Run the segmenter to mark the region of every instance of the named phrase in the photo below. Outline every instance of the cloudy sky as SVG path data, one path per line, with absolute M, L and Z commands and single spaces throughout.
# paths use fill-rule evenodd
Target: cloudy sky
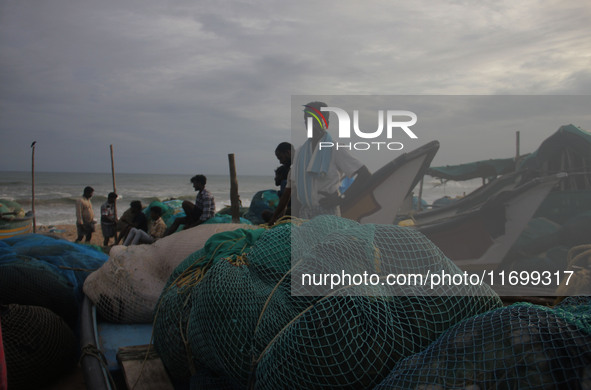
M 36 170 L 55 171 L 110 172 L 109 144 L 114 144 L 117 171 L 136 173 L 227 173 L 227 153 L 235 153 L 239 174 L 267 174 L 277 163 L 272 152 L 279 142 L 291 140 L 291 95 L 591 95 L 591 3 L 579 0 L 471 1 L 291 1 L 79 0 L 0 0 L 0 170 L 30 170 L 30 143 L 36 140 Z M 478 158 L 510 157 L 514 153 L 513 132 L 520 128 L 508 128 L 489 142 L 484 136 L 488 130 L 472 127 L 470 147 L 455 148 L 466 133 L 453 138 L 451 129 L 418 136 L 424 143 L 438 138 L 442 145 L 435 164 L 455 164 Z M 544 126 L 521 130 L 522 151 L 531 151 L 563 123 L 548 121 Z M 590 130 L 591 124 L 584 115 L 568 121 Z

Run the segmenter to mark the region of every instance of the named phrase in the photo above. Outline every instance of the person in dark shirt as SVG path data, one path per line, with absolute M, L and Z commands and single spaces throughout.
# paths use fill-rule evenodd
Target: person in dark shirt
M 166 231 L 165 236 L 175 233 L 178 229 L 180 225 L 184 225 L 184 230 L 201 224 L 205 222 L 209 219 L 215 216 L 215 201 L 213 196 L 205 187 L 207 179 L 204 175 L 199 174 L 194 176 L 190 180 L 194 188 L 198 193 L 194 204 L 188 201 L 183 201 L 182 206 L 186 216 L 184 217 L 177 217 L 172 224 Z
M 277 191 L 280 198 L 287 184 L 288 174 L 291 167 L 292 157 L 294 152 L 294 148 L 290 143 L 286 142 L 281 142 L 277 147 L 275 151 L 275 155 L 279 161 L 281 165 L 275 170 L 275 185 L 281 188 Z
M 131 228 L 136 228 L 148 232 L 147 218 L 142 211 L 143 208 L 141 203 L 139 200 L 135 200 L 130 203 L 130 208 L 124 212 L 122 216 L 117 223 L 117 230 L 120 232 L 115 244 L 117 244 L 123 239 L 127 236 Z
M 116 239 L 116 222 L 117 224 L 116 206 L 117 194 L 113 192 L 108 194 L 107 201 L 101 205 L 101 228 L 103 235 L 103 246 L 108 246 L 109 241 L 112 236 L 115 242 Z

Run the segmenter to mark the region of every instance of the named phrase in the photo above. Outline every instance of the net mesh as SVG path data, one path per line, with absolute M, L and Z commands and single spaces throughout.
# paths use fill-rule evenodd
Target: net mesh
M 8 385 L 9 389 L 38 389 L 57 379 L 75 365 L 78 354 L 78 345 L 75 335 L 66 323 L 57 315 L 48 309 L 36 306 L 13 305 L 0 306 L 0 319 L 2 327 L 2 340 L 5 354 Z
M 107 321 L 115 323 L 149 323 L 153 321 L 153 312 L 163 287 L 176 266 L 190 254 L 202 248 L 209 237 L 216 233 L 248 226 L 240 224 L 207 224 L 179 232 L 163 238 L 150 245 L 116 246 L 112 248 L 108 259 L 101 268 L 90 274 L 84 284 L 84 292 L 95 305 L 99 314 Z
M 574 299 L 567 299 L 553 309 L 526 303 L 519 303 L 470 318 L 451 328 L 426 349 L 399 362 L 376 390 L 405 389 L 449 389 L 454 388 L 494 389 L 586 389 L 591 387 L 591 298 L 578 297 Z
M 82 286 L 87 276 L 106 262 L 107 256 L 93 247 L 69 242 L 65 240 L 38 234 L 28 234 L 14 237 L 0 241 L 0 303 L 7 304 L 15 303 L 23 305 L 42 306 L 50 309 L 63 318 L 72 329 L 76 329 L 79 313 L 79 308 L 83 297 Z
M 154 328 L 154 344 L 169 373 L 176 381 L 194 384 L 223 383 L 223 388 L 275 389 L 280 388 L 372 388 L 388 375 L 398 361 L 422 350 L 447 329 L 463 319 L 501 306 L 500 299 L 484 286 L 454 297 L 420 296 L 387 296 L 377 287 L 371 291 L 356 291 L 354 296 L 343 290 L 327 296 L 292 296 L 292 259 L 302 259 L 295 268 L 316 272 L 331 258 L 342 257 L 385 270 L 448 266 L 449 272 L 460 272 L 434 245 L 418 232 L 394 226 L 360 225 L 353 221 L 333 216 L 323 216 L 301 223 L 286 223 L 251 235 L 236 231 L 212 236 L 203 249 L 190 256 L 176 268 L 163 291 L 156 309 Z

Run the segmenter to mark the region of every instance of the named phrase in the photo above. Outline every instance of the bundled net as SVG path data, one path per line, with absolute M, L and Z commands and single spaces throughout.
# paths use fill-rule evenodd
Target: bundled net
M 224 259 L 233 256 L 237 264 L 239 256 L 248 251 L 252 245 L 260 236 L 264 230 L 260 229 L 253 230 L 237 229 L 236 230 L 216 234 L 210 238 L 202 249 L 190 255 L 174 270 L 162 292 L 156 308 L 154 324 L 154 340 L 155 346 L 173 379 L 182 381 L 187 380 L 198 370 L 200 364 L 194 357 L 189 344 L 188 327 L 192 309 L 194 305 L 195 291 L 206 274 Z
M 149 220 L 150 216 L 150 212 L 151 208 L 156 206 L 160 207 L 162 212 L 161 217 L 167 226 L 170 227 L 176 218 L 180 218 L 186 216 L 182 207 L 183 200 L 175 199 L 163 202 L 159 201 L 153 201 L 142 211 Z
M 388 376 L 376 389 L 453 389 L 464 388 L 483 389 L 586 389 L 591 387 L 591 298 L 578 297 L 574 299 L 567 299 L 553 309 L 526 303 L 519 303 L 470 318 L 451 328 L 425 350 L 399 362 Z
M 372 388 L 388 375 L 398 361 L 424 349 L 443 332 L 461 320 L 501 306 L 500 300 L 487 286 L 467 287 L 459 296 L 422 296 L 412 292 L 395 296 L 381 286 L 342 289 L 327 295 L 292 290 L 292 279 L 300 272 L 323 272 L 331 260 L 338 258 L 354 266 L 377 272 L 401 272 L 443 268 L 453 273 L 460 271 L 422 234 L 413 230 L 389 225 L 360 225 L 353 221 L 333 216 L 322 216 L 300 224 L 283 224 L 255 235 L 233 232 L 223 237 L 214 235 L 203 249 L 189 257 L 173 272 L 156 308 L 153 342 L 170 374 L 178 382 L 191 382 L 192 388 L 247 388 L 266 389 L 289 388 Z M 292 269 L 292 257 L 297 260 Z
M 13 305 L 0 306 L 0 320 L 2 328 L 2 341 L 4 348 L 6 362 L 8 385 L 8 389 L 38 389 L 57 379 L 75 365 L 78 355 L 78 345 L 75 335 L 67 324 L 57 315 L 48 309 L 36 306 L 25 306 L 13 304 Z
M 48 236 L 32 234 L 13 237 L 0 241 L 0 304 L 15 304 L 39 306 L 48 308 L 63 318 L 71 327 L 75 330 L 79 314 L 79 308 L 83 297 L 82 286 L 87 276 L 96 269 L 103 265 L 107 258 L 105 254 L 91 247 Z
M 84 284 L 84 292 L 95 305 L 99 314 L 108 321 L 116 323 L 149 323 L 153 321 L 153 312 L 157 301 L 166 282 L 176 266 L 190 254 L 202 248 L 204 244 L 213 234 L 246 226 L 239 224 L 207 224 L 179 232 L 163 238 L 150 245 L 116 246 L 111 249 L 108 260 L 101 268 L 90 274 Z

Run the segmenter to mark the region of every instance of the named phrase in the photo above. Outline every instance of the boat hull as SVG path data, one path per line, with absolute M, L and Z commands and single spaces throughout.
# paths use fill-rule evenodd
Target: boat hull
M 401 205 L 425 173 L 439 148 L 439 141 L 433 141 L 425 145 L 400 156 L 381 168 L 372 175 L 362 190 L 355 193 L 347 193 L 345 200 L 341 207 L 341 216 L 363 223 L 393 224 Z
M 18 218 L 6 220 L 5 218 L 0 221 L 0 239 L 4 239 L 24 234 L 33 233 L 33 220 L 31 216 L 26 218 Z
M 565 175 L 556 175 L 547 177 L 535 179 L 513 190 L 498 194 L 480 207 L 471 211 L 443 220 L 434 223 L 417 226 L 417 228 L 439 247 L 456 265 L 467 271 L 486 270 L 496 269 L 517 239 L 539 206 L 551 190 Z

